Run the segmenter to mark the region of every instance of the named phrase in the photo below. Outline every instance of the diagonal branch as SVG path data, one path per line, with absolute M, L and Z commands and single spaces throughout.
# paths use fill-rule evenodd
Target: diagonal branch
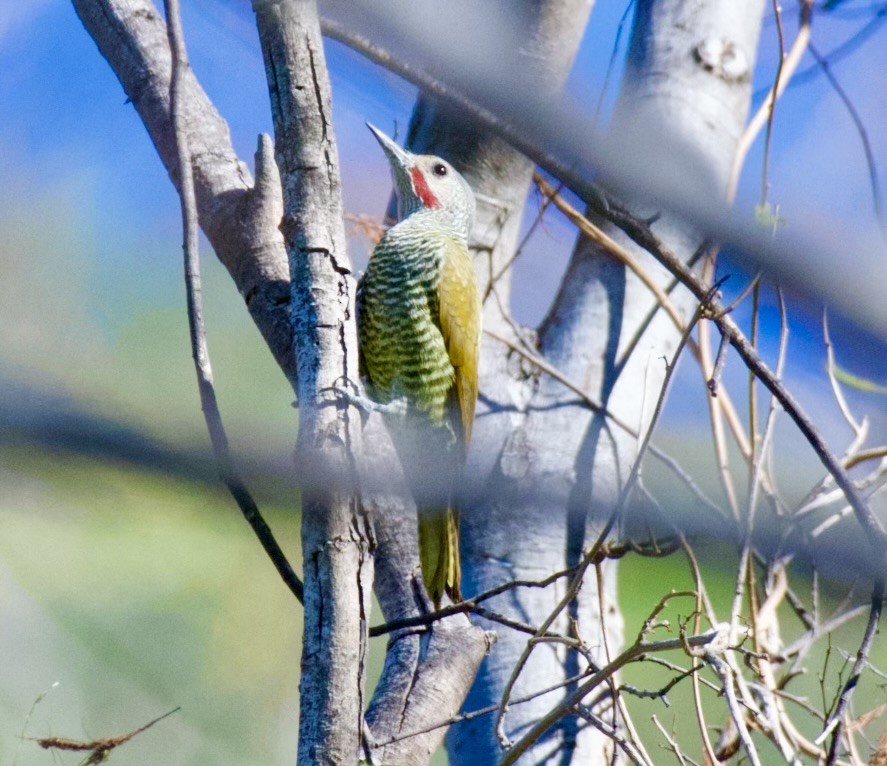
M 292 569 L 248 490 L 238 475 L 231 460 L 228 442 L 215 391 L 203 313 L 198 236 L 198 222 L 191 152 L 184 129 L 181 101 L 186 72 L 190 70 L 181 24 L 178 0 L 165 0 L 165 6 L 173 72 L 170 85 L 170 104 L 180 177 L 180 197 L 184 236 L 184 262 L 190 338 L 202 409 L 220 476 L 284 581 L 298 600 L 303 602 L 303 585 Z
M 283 283 L 280 266 L 285 264 L 282 241 L 276 229 L 280 207 L 279 179 L 270 158 L 270 140 L 262 136 L 256 160 L 258 180 L 252 187 L 250 175 L 234 153 L 226 125 L 200 87 L 188 66 L 180 33 L 176 77 L 173 83 L 174 60 L 165 24 L 151 2 L 140 0 L 124 4 L 118 0 L 74 0 L 75 9 L 136 107 L 182 199 L 191 337 L 202 403 L 220 475 L 284 582 L 301 602 L 302 586 L 248 491 L 234 471 L 213 388 L 199 298 L 200 291 L 196 225 L 198 219 L 244 295 L 250 311 L 285 373 L 292 379 L 291 331 L 277 296 Z
M 817 739 L 817 743 L 822 742 L 831 732 L 832 736 L 826 763 L 830 766 L 836 762 L 841 741 L 844 725 L 843 714 L 858 683 L 877 632 L 884 601 L 884 575 L 879 575 L 875 581 L 871 598 L 869 616 L 861 643 L 859 648 L 849 677 L 842 690 L 835 708 L 822 732 Z
M 875 566 L 882 571 L 887 553 L 887 535 L 879 521 L 858 491 L 838 458 L 834 455 L 811 419 L 774 373 L 769 368 L 717 299 L 709 298 L 711 318 L 749 368 L 767 388 L 789 415 L 846 496 L 873 549 Z M 611 210 L 611 215 L 632 240 L 653 255 L 701 301 L 706 301 L 709 290 L 699 278 L 669 249 L 655 236 L 646 223 L 624 211 Z
M 256 182 L 233 150 L 228 127 L 189 68 L 184 74 L 180 91 L 181 126 L 193 159 L 196 202 L 200 224 L 217 254 L 230 273 L 246 303 L 250 313 L 287 378 L 295 386 L 295 369 L 289 320 L 289 273 L 283 241 L 278 228 L 283 213 L 279 179 L 267 136 L 260 139 L 256 159 Z M 72 0 L 75 11 L 119 80 L 127 96 L 138 113 L 174 185 L 180 190 L 180 173 L 170 105 L 171 57 L 164 20 L 150 0 Z

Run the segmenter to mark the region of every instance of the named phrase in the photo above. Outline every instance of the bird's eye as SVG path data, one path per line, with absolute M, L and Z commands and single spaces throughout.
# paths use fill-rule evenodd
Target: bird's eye
M 437 163 L 432 167 L 432 171 L 437 177 L 442 177 L 446 176 L 448 171 L 446 166 L 442 163 Z

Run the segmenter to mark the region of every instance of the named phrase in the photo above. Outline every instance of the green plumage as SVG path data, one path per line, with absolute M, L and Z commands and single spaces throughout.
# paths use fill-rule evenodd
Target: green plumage
M 360 286 L 358 297 L 360 351 L 374 399 L 384 403 L 403 396 L 412 408 L 422 412 L 433 425 L 443 426 L 447 421 L 447 398 L 454 381 L 454 370 L 440 329 L 438 289 L 442 267 L 447 251 L 460 247 L 455 240 L 429 226 L 423 226 L 419 216 L 414 216 L 390 230 L 376 247 Z
M 460 475 L 470 434 L 476 396 L 479 308 L 473 264 L 464 240 L 440 223 L 433 211 L 419 211 L 392 228 L 376 247 L 358 291 L 358 325 L 362 371 L 373 399 L 382 404 L 403 398 L 407 413 L 387 416 L 386 420 L 419 512 L 420 559 L 426 588 L 437 607 L 445 592 L 455 601 L 461 598 L 459 587 L 458 513 L 451 495 Z

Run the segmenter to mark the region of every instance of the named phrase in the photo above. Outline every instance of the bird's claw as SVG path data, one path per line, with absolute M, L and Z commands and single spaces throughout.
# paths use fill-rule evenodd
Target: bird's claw
M 382 404 L 376 404 L 376 410 L 382 414 L 387 416 L 391 416 L 399 418 L 404 418 L 408 411 L 408 400 L 404 397 L 397 397 L 386 403 Z
M 330 394 L 333 399 L 355 407 L 360 413 L 364 423 L 378 405 L 368 397 L 362 393 L 359 385 L 344 375 L 331 386 L 320 390 L 319 394 Z
M 365 424 L 370 414 L 377 412 L 385 416 L 404 417 L 408 410 L 408 402 L 406 398 L 399 397 L 385 403 L 376 402 L 361 392 L 360 386 L 353 381 L 344 376 L 336 381 L 333 386 L 323 389 L 319 393 L 330 393 L 336 400 L 344 402 L 358 409 Z

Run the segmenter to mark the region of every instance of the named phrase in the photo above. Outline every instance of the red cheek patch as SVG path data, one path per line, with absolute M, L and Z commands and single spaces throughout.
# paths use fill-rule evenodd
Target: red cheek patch
M 440 202 L 430 189 L 424 176 L 419 168 L 413 167 L 410 172 L 415 193 L 426 207 L 431 208 L 440 207 Z

